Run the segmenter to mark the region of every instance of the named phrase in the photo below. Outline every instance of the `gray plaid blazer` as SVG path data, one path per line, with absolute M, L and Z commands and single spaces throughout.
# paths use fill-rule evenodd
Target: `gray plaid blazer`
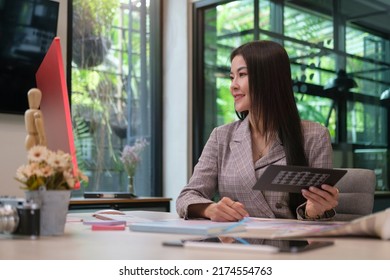
M 283 148 L 279 140 L 275 141 L 265 156 L 253 164 L 251 138 L 248 118 L 215 128 L 212 132 L 205 146 L 188 184 L 184 187 L 176 201 L 176 209 L 179 215 L 186 218 L 188 206 L 192 204 L 211 203 L 217 193 L 221 197 L 229 197 L 234 200 L 243 203 L 250 216 L 254 217 L 275 218 L 295 218 L 289 207 L 289 193 L 253 190 L 252 188 L 267 166 L 273 164 L 286 165 L 286 158 Z M 332 149 L 329 131 L 320 124 L 308 121 L 302 121 L 305 153 L 311 167 L 332 168 Z

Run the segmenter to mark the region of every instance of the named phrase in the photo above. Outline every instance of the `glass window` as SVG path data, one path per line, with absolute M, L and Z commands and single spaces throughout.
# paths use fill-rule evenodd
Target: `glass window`
M 204 121 L 203 139 L 207 139 L 211 130 L 216 126 L 231 121 L 235 116 L 233 101 L 230 95 L 229 88 L 230 82 L 229 78 L 230 64 L 229 57 L 231 52 L 235 47 L 253 39 L 254 17 L 253 0 L 246 0 L 242 1 L 235 1 L 205 10 L 205 32 L 204 36 L 205 44 L 204 52 L 205 92 L 203 105 L 204 107 Z
M 286 40 L 284 46 L 290 58 L 292 75 L 293 80 L 312 84 L 323 85 L 330 79 L 334 77 L 333 69 L 335 69 L 336 61 L 336 56 L 332 53 L 322 50 L 322 49 L 296 43 Z
M 152 128 L 153 111 L 151 109 L 156 93 L 151 91 L 151 84 L 153 80 L 150 58 L 153 54 L 151 50 L 151 41 L 157 35 L 150 32 L 159 28 L 151 28 L 154 19 L 150 14 L 157 5 L 158 1 L 135 0 L 73 0 L 73 43 L 71 74 L 71 103 L 78 162 L 81 168 L 89 177 L 89 185 L 73 193 L 74 196 L 82 195 L 83 191 L 128 191 L 128 176 L 121 159 L 121 153 L 126 145 L 134 145 L 137 140 L 143 140 L 147 143 L 145 149 L 138 154 L 133 150 L 136 168 L 135 183 L 135 191 L 137 195 L 150 196 L 156 192 L 151 173 L 153 168 L 161 168 L 152 166 L 160 164 L 152 159 L 153 153 L 159 140 Z
M 284 6 L 284 35 L 288 37 L 297 39 L 314 44 L 328 48 L 332 49 L 334 44 L 333 35 L 333 24 L 332 20 L 327 18 L 320 14 L 316 14 L 313 12 L 309 13 L 299 9 L 287 6 Z
M 252 32 L 254 27 L 254 23 L 253 18 L 254 14 L 253 5 L 253 0 L 242 0 L 228 3 L 224 5 L 218 5 L 216 9 L 210 9 L 207 14 L 215 14 L 216 32 L 217 36 L 220 37 L 226 36 L 230 37 L 233 33 L 244 33 L 248 31 Z M 234 13 L 231 12 L 234 11 Z
M 301 118 L 318 122 L 328 127 L 335 152 L 344 151 L 345 146 L 351 147 L 350 154 L 342 153 L 339 167 L 364 167 L 365 160 L 359 155 L 352 157 L 355 149 L 386 150 L 388 143 L 387 134 L 388 107 L 380 105 L 380 95 L 389 88 L 390 74 L 389 57 L 390 41 L 380 36 L 351 24 L 342 15 L 335 19 L 331 12 L 333 8 L 314 1 L 308 1 L 311 5 L 300 6 L 297 1 L 244 0 L 237 1 L 197 1 L 195 6 L 204 12 L 201 24 L 194 21 L 194 25 L 202 26 L 203 33 L 197 33 L 194 39 L 202 38 L 202 46 L 195 53 L 195 60 L 202 59 L 202 66 L 195 70 L 195 83 L 194 102 L 196 110 L 194 117 L 194 157 L 195 163 L 212 129 L 216 126 L 231 122 L 237 119 L 234 110 L 234 103 L 229 91 L 230 81 L 228 77 L 230 65 L 229 59 L 230 53 L 234 48 L 246 42 L 261 39 L 272 40 L 283 44 L 290 58 L 294 93 Z M 339 83 L 343 79 L 334 80 L 341 71 L 345 70 L 348 76 L 356 82 L 357 87 L 345 89 Z M 383 184 L 383 188 L 387 188 L 387 173 L 382 170 L 378 178 Z M 334 30 L 334 23 L 340 24 L 337 28 L 338 32 Z M 382 153 L 374 159 L 385 158 Z
M 268 0 L 263 0 L 259 1 L 259 26 L 260 30 L 272 30 L 271 17 L 271 2 Z
M 382 146 L 387 145 L 387 110 L 383 107 L 366 104 L 359 102 L 347 102 L 347 128 L 348 142 L 353 143 L 367 145 L 377 145 Z
M 335 102 L 331 99 L 317 96 L 313 96 L 306 94 L 295 92 L 295 97 L 297 104 L 298 110 L 301 118 L 305 120 L 309 120 L 317 122 L 327 127 L 330 133 L 332 142 L 335 142 L 336 138 L 336 113 Z
M 370 33 L 351 26 L 346 26 L 346 52 L 354 56 L 347 57 L 347 71 L 354 79 L 357 83 L 358 87 L 350 91 L 360 92 L 369 95 L 380 97 L 381 93 L 389 87 L 390 67 L 384 64 L 385 62 L 389 63 L 390 59 L 388 55 L 386 57 L 386 45 L 390 47 L 390 41 Z
M 224 78 L 217 78 L 216 83 L 218 91 L 217 99 L 216 101 L 218 110 L 217 119 L 217 126 L 232 122 L 238 119 L 238 118 L 235 112 L 234 105 L 234 100 L 231 95 L 230 90 L 230 83 L 231 83 L 230 79 Z
M 366 31 L 361 30 L 347 24 L 346 29 L 346 53 L 362 57 L 371 58 L 377 60 L 384 60 L 385 56 L 385 45 L 384 47 L 385 40 L 382 38 Z

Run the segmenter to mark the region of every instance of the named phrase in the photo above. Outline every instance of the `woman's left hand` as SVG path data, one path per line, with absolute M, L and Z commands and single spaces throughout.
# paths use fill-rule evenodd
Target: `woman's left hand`
M 338 204 L 339 194 L 339 190 L 335 187 L 328 185 L 323 184 L 320 188 L 314 187 L 310 187 L 308 190 L 304 189 L 302 191 L 302 195 L 307 199 L 306 210 L 306 216 L 311 218 L 315 218 L 323 215 L 327 211 L 335 208 Z

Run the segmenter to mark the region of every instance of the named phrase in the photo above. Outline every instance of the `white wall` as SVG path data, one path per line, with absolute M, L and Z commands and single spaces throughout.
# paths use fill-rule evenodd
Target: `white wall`
M 24 124 L 24 119 L 23 115 L 0 114 L 0 191 L 0 195 L 4 195 L 23 196 L 23 191 L 20 189 L 19 184 L 14 178 L 16 170 L 19 166 L 26 163 L 26 152 L 24 146 L 24 141 L 26 134 Z M 60 2 L 60 9 L 58 25 L 58 35 L 61 40 L 61 45 L 64 59 L 65 61 L 66 55 L 67 15 L 67 0 L 56 0 L 56 2 Z
M 164 104 L 163 113 L 163 180 L 164 196 L 172 198 L 171 209 L 175 212 L 175 200 L 183 186 L 187 183 L 190 170 L 190 140 L 191 122 L 190 85 L 189 81 L 190 73 L 190 45 L 189 40 L 191 36 L 188 15 L 190 15 L 191 0 L 163 0 L 164 11 L 163 16 L 163 100 Z M 22 115 L 14 115 L 0 114 L 0 195 L 8 195 L 23 196 L 23 192 L 14 178 L 16 170 L 20 165 L 26 163 L 26 152 L 24 148 L 25 131 L 24 124 L 24 119 Z M 58 35 L 61 39 L 65 59 L 66 55 L 66 24 L 67 0 L 60 0 L 60 16 L 58 30 Z
M 188 168 L 190 161 L 190 123 L 190 101 L 189 67 L 190 56 L 188 51 L 189 47 L 188 40 L 191 34 L 188 22 L 189 9 L 191 1 L 175 0 L 164 0 L 163 28 L 164 26 L 163 39 L 163 116 L 163 176 L 164 196 L 172 198 L 171 211 L 175 212 L 175 200 L 179 194 L 180 190 L 184 187 L 188 180 Z
M 22 196 L 23 192 L 19 187 L 19 185 L 14 178 L 15 173 L 18 167 L 26 162 L 26 154 L 24 146 L 25 133 L 24 124 L 24 119 L 22 115 L 14 115 L 0 114 L 0 133 L 1 131 L 0 143 L 0 195 L 7 195 Z

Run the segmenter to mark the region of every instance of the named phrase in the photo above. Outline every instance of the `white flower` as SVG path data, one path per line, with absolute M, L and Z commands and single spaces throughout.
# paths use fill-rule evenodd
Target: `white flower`
M 30 170 L 30 167 L 26 165 L 23 165 L 19 167 L 16 172 L 16 178 L 19 180 L 23 181 L 28 180 L 26 179 L 32 175 L 32 174 Z
M 59 153 L 59 154 L 51 152 L 48 157 L 47 162 L 47 163 L 55 169 L 63 169 L 67 168 L 68 164 L 68 159 L 65 154 L 63 154 Z
M 71 155 L 62 151 L 58 151 L 56 152 L 48 150 L 45 146 L 33 146 L 29 151 L 27 156 L 29 163 L 21 166 L 17 169 L 15 179 L 24 185 L 27 190 L 37 190 L 39 187 L 44 186 L 49 190 L 59 190 L 72 189 L 82 180 L 88 182 L 88 177 L 83 174 L 80 170 L 74 170 Z
M 46 160 L 48 156 L 48 151 L 46 147 L 44 146 L 36 145 L 38 146 L 34 146 L 29 150 L 28 155 L 28 160 L 31 162 L 41 162 Z

